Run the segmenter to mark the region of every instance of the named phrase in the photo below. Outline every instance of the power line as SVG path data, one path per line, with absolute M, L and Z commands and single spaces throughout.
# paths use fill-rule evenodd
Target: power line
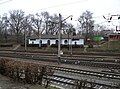
M 77 1 L 68 3 L 58 5 L 45 8 L 41 9 L 38 10 L 40 10 L 53 8 L 64 6 L 72 4 L 81 3 L 89 0 L 79 0 L 81 1 Z
M 108 13 L 98 16 L 92 17 L 95 18 L 103 18 L 103 16 L 110 14 L 110 15 L 116 13 L 118 13 L 119 12 L 120 14 L 120 11 L 115 11 L 117 12 L 112 12 Z
M 2 0 L 0 0 L 0 1 L 4 1 Z
M 12 1 L 14 0 L 8 0 L 6 1 L 5 1 L 1 3 L 0 4 L 1 5 Z M 0 0 L 1 1 L 3 0 Z
M 60 7 L 68 5 L 76 4 L 77 3 L 81 3 L 89 0 L 80 0 L 78 1 L 72 2 L 63 4 L 52 6 L 44 8 L 42 8 L 38 10 L 33 10 L 35 11 L 44 10 L 53 8 Z M 29 11 L 32 12 L 34 11 Z

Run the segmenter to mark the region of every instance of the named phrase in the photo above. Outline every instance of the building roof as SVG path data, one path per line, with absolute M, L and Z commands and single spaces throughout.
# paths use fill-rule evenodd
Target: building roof
M 42 34 L 41 37 L 43 39 L 57 39 L 58 37 L 58 35 L 54 35 L 48 34 L 49 35 L 45 34 Z M 63 35 L 62 33 L 61 37 L 62 39 L 66 39 L 71 38 L 71 36 L 70 34 L 69 36 L 66 34 Z M 78 34 L 74 36 L 72 36 L 73 39 L 81 39 L 79 38 L 84 39 L 84 37 L 82 37 Z M 38 35 L 33 35 L 30 37 L 27 38 L 29 39 L 38 39 L 39 38 Z
M 119 34 L 113 33 L 115 34 L 108 34 L 111 35 L 120 35 L 120 34 Z

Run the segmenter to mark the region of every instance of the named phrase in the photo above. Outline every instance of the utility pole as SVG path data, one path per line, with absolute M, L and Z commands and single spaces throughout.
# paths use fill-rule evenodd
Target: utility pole
M 60 58 L 61 46 L 61 26 L 62 22 L 61 18 L 61 14 L 59 14 L 59 22 L 58 35 L 58 63 L 60 63 Z
M 59 26 L 58 31 L 58 63 L 60 63 L 60 59 L 61 51 L 61 32 L 62 26 L 62 22 L 71 17 L 71 21 L 72 19 L 72 15 L 71 15 L 66 18 L 62 20 L 62 17 L 60 13 L 59 16 L 59 23 L 58 21 Z
M 73 30 L 71 26 L 71 49 L 70 47 L 71 51 L 70 49 L 70 54 L 72 57 L 72 44 L 73 34 Z
M 25 34 L 24 32 L 25 36 L 25 51 L 27 51 L 27 43 L 26 32 L 26 28 L 25 30 Z
M 86 22 L 86 28 L 85 41 L 85 45 L 88 45 L 88 29 L 89 31 L 88 26 L 88 18 L 87 17 L 85 18 L 86 20 L 85 24 Z
M 41 32 L 39 32 L 39 48 L 41 48 Z
M 41 42 L 41 38 L 42 34 L 40 30 L 41 24 L 42 22 L 42 18 L 40 21 L 40 28 L 39 26 L 38 31 L 39 43 L 39 47 L 40 49 L 42 45 Z

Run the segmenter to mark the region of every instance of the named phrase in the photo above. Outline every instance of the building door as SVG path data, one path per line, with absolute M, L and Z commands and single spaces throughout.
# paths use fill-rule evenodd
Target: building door
M 56 45 L 58 45 L 58 40 L 56 40 Z
M 50 40 L 48 40 L 47 43 L 47 45 L 50 45 Z

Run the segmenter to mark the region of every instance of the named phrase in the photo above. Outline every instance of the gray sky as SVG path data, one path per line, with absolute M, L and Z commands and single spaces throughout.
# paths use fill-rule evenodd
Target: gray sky
M 88 10 L 94 13 L 93 16 L 93 17 L 97 17 L 96 18 L 92 18 L 97 22 L 95 23 L 100 23 L 105 21 L 105 20 L 102 16 L 104 15 L 107 19 L 108 17 L 109 12 L 111 14 L 120 14 L 120 0 L 11 0 L 10 2 L 4 3 L 2 2 L 8 1 L 10 0 L 0 0 L 0 15 L 3 15 L 3 13 L 9 13 L 7 12 L 11 10 L 22 9 L 27 14 L 34 14 L 38 12 L 39 13 L 43 11 L 47 11 L 51 14 L 55 13 L 59 14 L 60 13 L 65 17 L 70 16 L 68 15 L 73 15 L 73 19 L 72 23 L 76 24 L 78 23 L 74 21 L 81 15 L 82 11 L 83 12 L 87 10 Z M 115 19 L 117 18 L 115 17 L 114 17 Z M 106 22 L 105 24 L 107 24 Z

